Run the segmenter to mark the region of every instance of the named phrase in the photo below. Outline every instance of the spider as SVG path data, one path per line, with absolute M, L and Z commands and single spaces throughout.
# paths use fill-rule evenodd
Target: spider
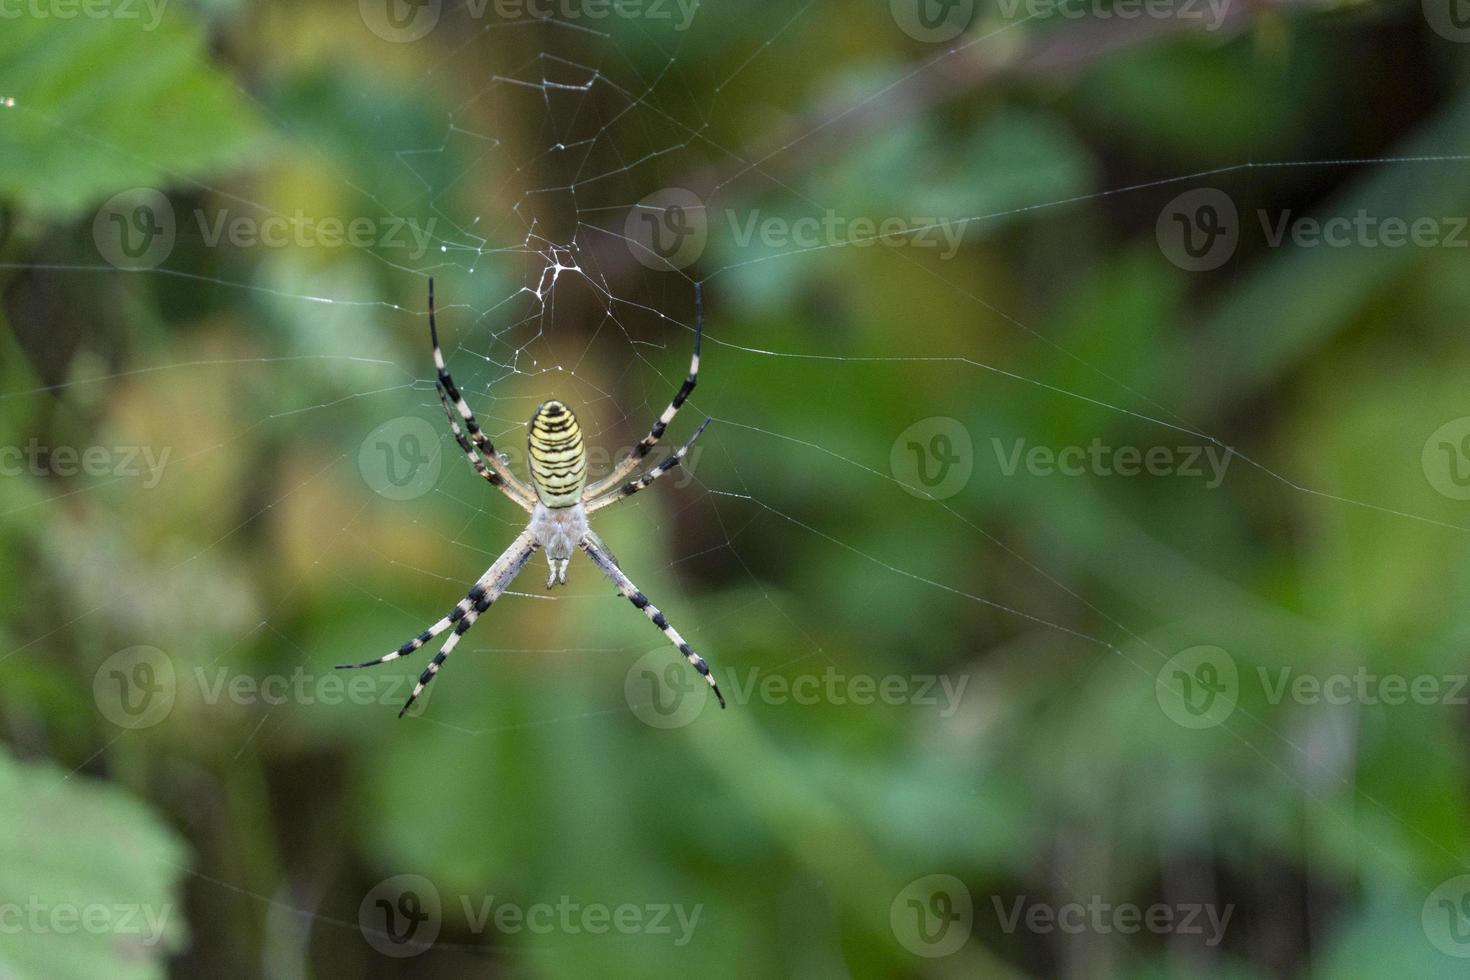
M 580 547 L 623 595 L 653 622 L 707 681 L 723 709 L 726 704 L 706 661 L 689 646 L 665 616 L 623 572 L 617 559 L 588 524 L 589 515 L 641 491 L 679 464 L 711 420 L 706 418 L 687 443 L 637 478 L 618 485 L 640 467 L 697 384 L 702 334 L 703 309 L 701 285 L 695 282 L 695 327 L 694 348 L 687 377 L 647 435 L 601 480 L 586 486 L 586 453 L 576 416 L 564 402 L 553 399 L 541 404 L 528 422 L 529 486 L 515 476 L 478 424 L 447 369 L 437 333 L 433 278 L 429 280 L 428 315 L 437 379 L 436 388 L 454 436 L 475 471 L 531 516 L 527 527 L 478 580 L 448 615 L 391 653 L 365 663 L 337 665 L 349 669 L 380 665 L 413 653 L 452 626 L 454 631 L 424 670 L 398 716 L 402 717 L 434 678 L 463 635 L 507 589 L 538 549 L 545 549 L 549 563 L 548 589 L 565 582 L 574 547 Z

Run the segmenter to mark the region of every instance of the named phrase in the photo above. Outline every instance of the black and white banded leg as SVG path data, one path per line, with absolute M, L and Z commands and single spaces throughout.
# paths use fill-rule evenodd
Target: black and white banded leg
M 613 582 L 618 591 L 649 618 L 679 650 L 696 670 L 707 680 L 722 709 L 727 705 L 706 661 L 692 649 L 667 619 L 629 579 L 595 535 L 590 534 L 581 541 L 580 545 L 590 558 Z
M 484 612 L 502 595 L 540 546 L 529 529 L 520 535 L 486 572 L 449 614 L 417 637 L 385 656 L 364 663 L 338 665 L 339 669 L 367 667 L 389 662 L 416 651 L 454 624 L 454 631 L 422 673 L 412 693 L 399 712 L 400 719 L 436 675 L 461 638 Z
M 534 500 L 522 490 L 518 484 L 507 484 L 500 475 L 489 468 L 459 426 L 454 409 L 442 384 L 436 383 L 436 388 L 450 424 L 452 433 L 472 466 L 477 473 L 529 513 L 534 510 Z
M 605 494 L 601 498 L 587 501 L 586 510 L 589 515 L 641 491 L 646 488 L 667 472 L 679 466 L 685 456 L 712 420 L 707 417 L 687 442 L 672 454 L 639 478 Z
M 430 277 L 428 309 L 434 360 L 442 399 L 452 404 L 463 422 L 473 444 L 480 452 L 499 481 L 490 481 L 522 506 L 534 499 L 533 491 L 518 479 L 496 452 L 492 441 L 483 432 L 448 371 L 437 333 L 434 293 L 434 280 Z
M 688 375 L 669 404 L 652 427 L 648 435 L 631 450 L 604 479 L 586 489 L 584 499 L 591 500 L 615 486 L 640 466 L 642 462 L 653 449 L 697 384 L 699 369 L 703 319 L 702 284 L 695 282 L 695 334 L 694 347 Z

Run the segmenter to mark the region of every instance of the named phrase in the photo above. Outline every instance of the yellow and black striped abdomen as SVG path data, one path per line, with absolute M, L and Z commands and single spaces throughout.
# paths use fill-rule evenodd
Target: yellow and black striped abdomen
M 532 482 L 542 503 L 551 508 L 571 506 L 579 502 L 586 480 L 586 452 L 578 422 L 569 408 L 560 401 L 552 400 L 541 405 L 530 420 L 528 436 L 528 455 Z

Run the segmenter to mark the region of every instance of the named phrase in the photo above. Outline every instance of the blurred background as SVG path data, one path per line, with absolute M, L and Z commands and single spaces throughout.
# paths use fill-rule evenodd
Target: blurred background
M 1465 976 L 1470 950 L 1467 782 L 1470 501 L 1470 276 L 1470 20 L 1460 2 L 1009 0 L 810 2 L 27 0 L 0 6 L 0 815 L 0 977 L 776 976 L 1273 977 Z M 367 671 L 332 670 L 386 653 L 442 617 L 524 526 L 525 515 L 474 475 L 451 436 L 434 392 L 426 313 L 432 275 L 448 364 L 496 446 L 523 473 L 525 420 L 549 396 L 579 412 L 596 478 L 647 431 L 686 373 L 701 282 L 706 313 L 701 382 L 653 460 L 714 419 L 681 468 L 596 521 L 626 571 L 715 668 L 729 709 L 581 555 L 566 588 L 547 593 L 541 556 L 466 637 L 409 717 L 395 717 L 434 648 Z

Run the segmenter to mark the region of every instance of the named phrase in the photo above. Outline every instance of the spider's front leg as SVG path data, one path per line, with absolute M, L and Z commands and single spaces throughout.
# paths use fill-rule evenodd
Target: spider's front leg
M 695 281 L 695 312 L 694 347 L 688 374 L 671 401 L 653 425 L 650 431 L 613 469 L 608 475 L 588 487 L 584 498 L 590 500 L 608 492 L 638 468 L 642 462 L 657 444 L 698 383 L 703 323 L 702 283 Z
M 713 420 L 707 417 L 686 443 L 644 475 L 618 488 L 605 492 L 599 497 L 586 499 L 587 513 L 593 513 L 618 502 L 645 489 L 666 473 L 679 466 L 696 441 Z
M 437 374 L 436 388 L 449 420 L 453 434 L 476 471 L 518 505 L 529 511 L 535 499 L 533 491 L 516 477 L 496 451 L 490 439 L 481 429 L 448 370 L 437 333 L 434 281 L 431 277 L 428 283 L 428 311 L 433 357 Z M 461 429 L 455 419 L 457 413 L 469 435 Z

